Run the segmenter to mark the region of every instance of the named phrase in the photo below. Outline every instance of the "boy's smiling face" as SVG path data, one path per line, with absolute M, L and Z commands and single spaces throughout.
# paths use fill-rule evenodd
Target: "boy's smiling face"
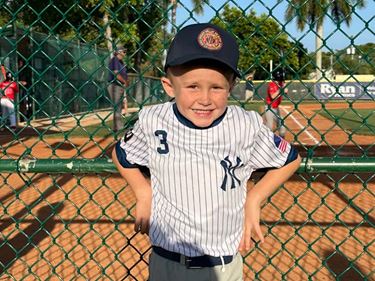
M 195 126 L 204 128 L 209 126 L 224 113 L 227 107 L 229 93 L 233 86 L 234 82 L 234 74 L 230 71 L 224 71 L 217 67 L 203 66 L 185 66 L 187 65 L 170 67 L 167 77 L 161 79 L 163 87 L 168 95 L 175 98 L 176 105 L 180 113 L 186 118 L 192 122 Z

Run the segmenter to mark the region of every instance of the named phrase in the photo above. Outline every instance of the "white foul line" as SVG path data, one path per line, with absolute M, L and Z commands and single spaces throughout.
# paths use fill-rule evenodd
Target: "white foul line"
M 280 107 L 287 115 L 291 117 L 294 122 L 302 129 L 306 128 L 294 117 L 292 113 L 290 115 L 289 112 L 286 108 L 290 108 L 289 107 L 281 106 Z M 302 131 L 307 134 L 310 139 L 312 139 L 315 143 L 313 144 L 318 144 L 319 142 L 309 131 L 305 130 Z

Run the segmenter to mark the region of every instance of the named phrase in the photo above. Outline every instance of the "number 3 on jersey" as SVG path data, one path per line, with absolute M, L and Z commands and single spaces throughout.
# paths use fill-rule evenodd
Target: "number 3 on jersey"
M 157 136 L 159 138 L 160 142 L 160 147 L 157 148 L 157 152 L 161 154 L 167 154 L 169 151 L 169 149 L 167 141 L 167 132 L 166 132 L 163 130 L 156 130 L 155 132 L 155 136 Z

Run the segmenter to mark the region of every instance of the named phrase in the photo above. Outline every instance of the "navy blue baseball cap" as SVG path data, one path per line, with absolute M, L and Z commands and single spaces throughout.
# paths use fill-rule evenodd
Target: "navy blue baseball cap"
M 196 60 L 204 59 L 217 61 L 227 66 L 239 77 L 241 76 L 237 68 L 239 56 L 239 47 L 233 35 L 217 26 L 209 23 L 201 23 L 186 26 L 179 31 L 174 38 L 169 48 L 164 69 L 165 71 L 169 68 L 167 67 L 181 65 Z

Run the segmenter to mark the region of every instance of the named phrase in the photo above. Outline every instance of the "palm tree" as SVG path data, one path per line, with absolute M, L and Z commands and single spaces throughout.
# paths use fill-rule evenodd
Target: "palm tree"
M 175 34 L 176 30 L 176 14 L 178 3 L 180 1 L 174 0 L 169 0 L 170 2 L 171 7 L 172 5 L 171 14 L 172 34 Z M 193 5 L 193 12 L 194 12 L 199 15 L 201 15 L 203 12 L 203 8 L 204 4 L 209 4 L 209 0 L 191 0 Z
M 164 3 L 164 1 L 168 1 L 171 8 L 171 33 L 173 36 L 176 32 L 176 15 L 178 4 L 181 0 L 163 0 Z M 197 14 L 202 14 L 203 12 L 203 8 L 204 4 L 209 4 L 209 0 L 191 0 L 193 5 L 193 11 Z M 164 32 L 164 41 L 166 41 L 167 31 L 167 21 L 165 21 Z M 166 53 L 167 51 L 165 48 L 162 58 L 162 64 L 164 65 L 166 57 Z
M 316 28 L 316 59 L 317 79 L 322 78 L 322 54 L 323 32 L 323 25 L 325 17 L 331 12 L 330 18 L 337 24 L 344 22 L 349 26 L 352 19 L 352 13 L 355 8 L 361 8 L 365 6 L 365 0 L 294 0 L 290 0 L 285 15 L 286 20 L 290 21 L 296 18 L 298 29 L 302 31 L 305 28 L 306 24 Z

